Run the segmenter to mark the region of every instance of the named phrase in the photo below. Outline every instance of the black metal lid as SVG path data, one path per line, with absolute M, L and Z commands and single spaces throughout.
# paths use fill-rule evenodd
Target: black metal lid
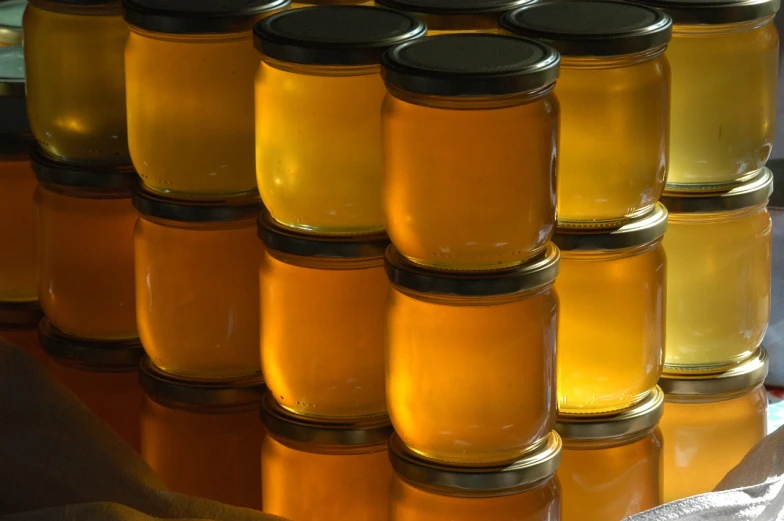
M 743 184 L 718 192 L 666 192 L 659 201 L 667 207 L 671 217 L 674 214 L 695 213 L 706 213 L 732 211 L 755 206 L 763 203 L 769 198 L 773 191 L 773 173 L 767 168 L 762 168 L 758 176 Z
M 16 330 L 37 328 L 39 323 L 43 317 L 39 302 L 37 301 L 15 302 L 0 302 L 0 330 Z
M 672 22 L 669 16 L 655 9 L 634 3 L 604 0 L 572 0 L 568 2 L 558 1 L 537 2 L 506 14 L 501 19 L 501 26 L 512 33 L 544 42 L 554 48 L 564 56 L 609 56 L 639 53 L 666 45 L 671 40 Z
M 187 200 L 167 198 L 149 191 L 137 185 L 132 197 L 133 205 L 142 216 L 147 216 L 174 221 L 187 222 L 207 222 L 220 223 L 246 221 L 254 219 L 262 207 L 258 195 L 237 197 L 223 200 Z
M 413 14 L 424 21 L 429 30 L 466 30 L 498 27 L 498 18 L 500 14 L 535 1 L 536 0 L 376 0 L 376 4 Z
M 73 188 L 84 189 L 84 193 L 98 193 L 107 197 L 126 198 L 131 196 L 132 189 L 137 183 L 137 175 L 132 166 L 99 166 L 87 163 L 81 164 L 63 162 L 47 154 L 40 147 L 36 147 L 31 154 L 32 167 L 39 182 L 45 187 L 53 185 Z
M 459 97 L 507 95 L 522 93 L 540 89 L 554 83 L 558 76 L 560 57 L 555 50 L 539 42 L 511 36 L 484 34 L 449 34 L 424 38 L 400 45 L 385 53 L 382 59 L 382 76 L 387 85 L 418 94 Z
M 172 34 L 210 34 L 233 33 L 250 31 L 255 23 L 263 16 L 272 12 L 289 6 L 290 0 L 123 0 L 125 19 L 129 24 L 149 31 Z
M 285 62 L 313 65 L 354 66 L 379 64 L 384 51 L 393 46 L 424 35 L 427 29 L 421 21 L 404 13 L 388 9 L 366 6 L 343 6 L 310 7 L 288 11 L 274 15 L 258 23 L 254 29 L 256 48 L 265 56 Z
M 660 9 L 671 17 L 676 25 L 681 24 L 706 25 L 736 23 L 755 20 L 773 15 L 780 9 L 780 0 L 638 0 L 640 3 Z
M 63 332 L 50 323 L 48 319 L 44 318 L 39 323 L 39 338 L 42 347 L 47 354 L 62 364 L 96 370 L 111 371 L 135 370 L 143 354 L 142 346 L 138 339 L 118 340 L 101 340 L 80 338 L 69 335 Z
M 646 215 L 617 227 L 603 229 L 587 227 L 562 227 L 557 228 L 552 240 L 561 251 L 578 251 L 615 250 L 636 247 L 649 243 L 663 236 L 667 229 L 668 210 L 661 203 L 657 203 L 653 210 Z
M 27 5 L 27 0 L 2 0 L 0 3 L 0 44 L 7 45 L 20 45 L 22 42 L 22 19 L 24 11 Z

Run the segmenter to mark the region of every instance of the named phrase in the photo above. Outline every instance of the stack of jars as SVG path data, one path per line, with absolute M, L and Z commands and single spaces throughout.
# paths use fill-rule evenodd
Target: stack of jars
M 670 101 L 670 71 L 665 53 L 673 27 L 669 16 L 651 8 L 626 2 L 577 0 L 570 2 L 535 2 L 503 16 L 501 25 L 512 34 L 538 39 L 561 53 L 560 77 L 554 90 L 560 105 L 560 147 L 558 151 L 558 221 L 553 240 L 561 251 L 560 273 L 555 285 L 559 300 L 557 391 L 559 416 L 556 428 L 564 440 L 563 461 L 558 473 L 563 487 L 564 521 L 616 521 L 660 504 L 661 436 L 656 426 L 662 414 L 663 395 L 656 386 L 663 367 L 665 332 L 665 256 L 662 239 L 667 227 L 667 210 L 658 202 L 664 190 L 668 164 Z
M 761 345 L 769 320 L 771 256 L 771 220 L 765 206 L 772 190 L 772 174 L 764 166 L 771 152 L 775 128 L 778 51 L 778 34 L 772 21 L 780 2 L 768 0 L 753 3 L 708 1 L 693 5 L 672 0 L 645 0 L 648 4 L 670 14 L 674 21 L 672 41 L 666 52 L 672 69 L 672 117 L 670 137 L 670 165 L 664 202 L 669 211 L 669 229 L 664 242 L 668 263 L 666 349 L 664 373 L 660 384 L 667 396 L 662 427 L 665 438 L 665 501 L 712 490 L 727 472 L 766 434 L 766 397 L 761 386 L 767 371 L 767 357 Z

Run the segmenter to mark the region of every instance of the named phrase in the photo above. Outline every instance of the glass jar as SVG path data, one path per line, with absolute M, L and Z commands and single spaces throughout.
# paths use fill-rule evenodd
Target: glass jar
M 259 275 L 261 307 L 261 361 L 267 385 L 280 405 L 293 413 L 326 418 L 349 418 L 386 414 L 384 354 L 384 331 L 386 300 L 389 284 L 383 268 L 383 256 L 388 240 L 383 233 L 352 238 L 297 234 L 277 224 L 265 210 L 259 217 L 258 232 L 266 250 Z M 302 328 L 303 316 L 309 325 Z
M 131 30 L 125 55 L 128 119 L 128 135 L 131 157 L 143 183 L 150 190 L 180 198 L 218 199 L 255 192 L 254 163 L 253 82 L 257 60 L 252 44 L 251 27 L 260 19 L 288 6 L 290 0 L 193 0 L 162 4 L 157 0 L 125 0 L 125 19 Z
M 140 366 L 140 380 L 146 394 L 141 405 L 141 456 L 161 478 L 170 491 L 211 499 L 225 504 L 261 510 L 260 440 L 265 432 L 259 416 L 259 407 L 263 385 L 259 378 L 229 383 L 194 384 L 173 379 L 158 370 L 145 357 Z
M 40 321 L 39 332 L 41 345 L 48 356 L 47 365 L 52 375 L 62 384 L 74 393 L 80 401 L 136 451 L 140 450 L 140 412 L 143 393 L 139 381 L 138 367 L 143 351 L 138 340 L 105 341 L 76 338 L 65 334 L 52 325 L 48 318 Z
M 67 161 L 129 164 L 127 139 L 126 108 L 123 51 L 129 32 L 123 21 L 121 2 L 112 0 L 31 0 L 24 14 L 24 48 L 26 63 L 28 112 L 33 133 L 43 149 L 49 154 Z
M 381 132 L 379 109 L 384 95 L 384 87 L 378 71 L 381 54 L 392 45 L 424 35 L 425 25 L 410 16 L 389 10 L 364 6 L 326 6 L 310 9 L 289 11 L 269 18 L 255 27 L 256 46 L 262 56 L 256 81 L 256 128 L 258 188 L 265 205 L 275 220 L 288 227 L 306 232 L 355 234 L 383 231 Z
M 259 211 L 258 197 L 237 198 L 209 203 L 166 199 L 146 190 L 137 190 L 132 200 L 139 214 L 134 236 L 138 327 L 142 343 L 153 364 L 163 371 L 181 378 L 197 380 L 223 380 L 256 375 L 260 372 L 258 271 L 262 249 L 256 237 L 255 219 Z
M 663 193 L 668 165 L 670 102 L 670 70 L 664 52 L 671 35 L 671 18 L 653 9 L 624 2 L 578 0 L 570 2 L 536 2 L 504 15 L 501 25 L 513 34 L 536 39 L 555 48 L 561 55 L 560 73 L 555 90 L 560 106 L 560 145 L 558 159 L 558 226 L 595 225 L 613 227 L 618 223 L 644 215 L 652 210 Z
M 499 18 L 503 13 L 533 2 L 533 0 L 377 0 L 375 4 L 408 13 L 422 20 L 427 27 L 428 35 L 435 35 L 454 32 L 471 32 L 498 33 Z
M 666 53 L 672 69 L 672 92 L 669 171 L 667 190 L 680 191 L 711 189 L 753 178 L 764 165 L 770 156 L 774 139 L 777 101 L 778 34 L 773 22 L 774 15 L 779 8 L 779 0 L 763 0 L 754 2 L 713 0 L 702 1 L 658 0 L 642 0 L 647 5 L 660 8 L 671 16 L 674 22 L 672 40 Z
M 555 473 L 561 458 L 561 441 L 556 433 L 551 433 L 543 445 L 526 457 L 512 464 L 492 467 L 454 467 L 423 460 L 409 450 L 395 434 L 390 441 L 390 459 L 395 472 L 391 489 L 390 506 L 390 521 L 552 521 L 561 519 L 561 498 L 560 489 Z
M 381 70 L 388 90 L 382 109 L 383 140 L 385 149 L 385 183 L 384 194 L 387 232 L 400 253 L 411 261 L 435 268 L 473 270 L 513 266 L 541 254 L 556 225 L 556 149 L 558 138 L 558 103 L 552 91 L 558 73 L 559 53 L 541 43 L 509 36 L 478 34 L 449 34 L 406 43 L 385 54 Z
M 724 372 L 709 375 L 665 374 L 659 382 L 665 393 L 664 415 L 660 424 L 664 441 L 664 472 L 663 501 L 668 502 L 682 498 L 711 491 L 728 472 L 737 465 L 752 448 L 765 437 L 767 428 L 767 396 L 762 384 L 767 373 L 768 356 L 761 347 L 750 360 Z
M 666 197 L 661 200 L 669 209 L 669 226 L 664 242 L 668 264 L 667 287 L 667 309 L 665 371 L 710 371 L 737 363 L 751 356 L 763 339 L 769 321 L 771 273 L 771 219 L 765 205 L 772 189 L 772 173 L 764 168 L 759 178 L 722 194 L 690 197 Z
M 597 231 L 558 229 L 553 239 L 561 252 L 560 271 L 555 286 L 559 296 L 559 320 L 557 378 L 559 411 L 563 414 L 600 414 L 629 407 L 646 397 L 655 386 L 661 373 L 664 359 L 666 261 L 662 239 L 667 227 L 667 211 L 660 203 L 650 215 L 617 228 Z
M 294 521 L 384 521 L 388 519 L 390 481 L 392 473 L 387 451 L 387 441 L 392 431 L 387 418 L 376 418 L 357 421 L 318 421 L 288 413 L 267 393 L 262 402 L 261 415 L 267 430 L 261 449 L 262 500 L 264 511 Z
M 559 416 L 555 429 L 560 433 L 564 444 L 562 460 L 557 474 L 562 487 L 563 507 L 562 521 L 619 521 L 639 512 L 658 506 L 661 502 L 662 435 L 657 425 L 662 415 L 664 394 L 657 386 L 642 403 L 612 414 L 598 417 Z
M 24 11 L 28 3 L 28 0 L 4 0 L 0 5 L 0 47 L 7 46 L 21 45 L 22 41 L 22 20 Z
M 39 297 L 44 312 L 54 326 L 69 335 L 89 339 L 116 340 L 137 338 L 133 258 L 133 230 L 136 214 L 130 200 L 130 188 L 135 179 L 134 171 L 124 168 L 78 166 L 61 162 L 38 150 L 32 154 L 32 163 L 39 185 L 35 195 L 38 221 Z
M 458 464 L 483 464 L 518 460 L 546 437 L 556 419 L 555 366 L 558 301 L 553 283 L 558 270 L 559 252 L 551 243 L 541 256 L 518 268 L 471 274 L 448 271 L 427 270 L 407 261 L 391 246 L 386 252 L 386 269 L 392 285 L 388 306 L 386 340 L 387 400 L 391 420 L 402 441 L 414 452 L 425 458 Z

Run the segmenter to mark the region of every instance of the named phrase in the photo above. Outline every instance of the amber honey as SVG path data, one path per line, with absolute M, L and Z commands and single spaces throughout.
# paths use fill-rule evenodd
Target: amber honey
M 20 156 L 0 157 L 0 225 L 0 241 L 6 245 L 0 259 L 0 301 L 8 302 L 31 301 L 38 299 L 38 266 L 36 228 L 36 212 L 34 202 L 34 196 L 37 183 L 28 158 Z

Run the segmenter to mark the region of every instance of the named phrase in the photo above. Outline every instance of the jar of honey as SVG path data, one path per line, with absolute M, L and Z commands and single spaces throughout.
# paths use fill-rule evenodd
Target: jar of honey
M 391 489 L 390 506 L 390 521 L 547 521 L 561 520 L 561 492 L 555 473 L 561 458 L 561 441 L 557 433 L 551 433 L 543 445 L 526 457 L 509 465 L 486 467 L 456 467 L 423 460 L 409 450 L 395 434 L 390 441 L 390 459 L 395 472 Z
M 388 519 L 390 482 L 392 473 L 387 451 L 387 441 L 392 431 L 387 419 L 378 417 L 364 420 L 348 421 L 317 420 L 289 413 L 268 393 L 263 399 L 261 415 L 268 432 L 262 443 L 261 458 L 262 503 L 265 512 L 281 516 L 292 521 L 384 521 Z
M 533 2 L 504 16 L 500 25 L 513 34 L 536 39 L 556 49 L 561 55 L 560 75 L 555 90 L 560 106 L 560 146 L 558 156 L 558 220 L 561 227 L 587 225 L 612 227 L 623 221 L 644 215 L 652 210 L 664 190 L 668 162 L 670 105 L 670 70 L 664 52 L 671 35 L 671 18 L 655 9 L 626 2 L 603 0 L 577 0 L 566 3 L 558 1 Z
M 141 408 L 141 455 L 171 491 L 210 499 L 230 505 L 261 510 L 260 442 L 265 431 L 258 413 L 263 385 L 259 377 L 229 383 L 213 382 L 196 384 L 171 378 L 157 369 L 145 358 L 140 365 L 140 378 L 145 394 Z
M 770 309 L 771 263 L 771 218 L 765 205 L 772 190 L 772 173 L 764 168 L 756 179 L 723 193 L 713 194 L 696 194 L 692 197 L 666 197 L 661 200 L 669 209 L 669 226 L 664 242 L 668 265 L 667 284 L 667 308 L 665 372 L 693 371 L 711 371 L 732 365 L 750 357 L 761 343 L 768 325 Z
M 516 268 L 475 273 L 427 270 L 407 260 L 392 246 L 386 252 L 386 268 L 392 286 L 388 306 L 386 339 L 387 401 L 391 420 L 402 442 L 423 458 L 458 464 L 478 465 L 517 461 L 540 444 L 551 430 L 556 414 L 555 366 L 558 301 L 553 285 L 558 269 L 559 251 L 550 243 L 545 252 L 528 263 Z
M 644 4 L 659 8 L 670 15 L 674 22 L 672 40 L 666 53 L 672 69 L 672 90 L 669 173 L 667 183 L 668 190 L 683 191 L 719 189 L 724 185 L 744 182 L 754 177 L 770 157 L 774 139 L 777 101 L 778 34 L 772 20 L 780 5 L 779 0 L 763 0 L 751 2 L 740 0 L 642 0 Z
M 323 418 L 351 418 L 386 414 L 384 354 L 384 329 L 388 284 L 383 265 L 383 257 L 388 241 L 383 233 L 352 238 L 297 233 L 281 226 L 265 210 L 258 219 L 258 234 L 266 247 L 259 276 L 261 308 L 261 350 L 262 370 L 271 393 L 281 406 L 294 413 Z M 308 317 L 305 328 L 302 317 Z
M 384 56 L 381 69 L 388 91 L 381 111 L 385 154 L 385 205 L 387 232 L 401 255 L 418 264 L 445 269 L 476 270 L 514 266 L 543 253 L 556 223 L 556 168 L 558 133 L 558 103 L 552 91 L 558 73 L 559 53 L 543 44 L 515 37 L 483 34 L 450 34 L 423 39 L 398 46 Z
M 562 487 L 563 507 L 562 521 L 619 521 L 639 512 L 658 506 L 661 502 L 662 435 L 657 425 L 662 415 L 664 394 L 657 386 L 643 402 L 626 409 L 602 416 L 559 416 L 555 428 L 561 435 L 564 447 L 562 461 L 557 474 Z
M 140 412 L 143 393 L 139 381 L 138 367 L 143 351 L 137 339 L 107 341 L 76 338 L 64 333 L 52 325 L 48 318 L 40 321 L 39 332 L 41 345 L 48 356 L 47 366 L 54 377 L 69 389 L 100 419 L 111 428 L 127 443 L 138 452 L 140 446 Z
M 161 3 L 157 0 L 125 0 L 125 18 L 131 30 L 125 56 L 128 115 L 128 135 L 131 157 L 144 185 L 150 190 L 180 198 L 218 199 L 255 192 L 254 163 L 253 81 L 257 65 L 257 57 L 252 45 L 251 29 L 258 20 L 288 6 L 290 0 L 193 0 Z
M 181 378 L 193 380 L 224 380 L 257 375 L 260 371 L 259 348 L 259 311 L 258 272 L 262 250 L 256 235 L 255 221 L 259 208 L 258 197 L 243 197 L 210 202 L 165 199 L 152 192 L 136 190 L 132 201 L 140 215 L 134 232 L 137 310 L 139 335 L 152 363 L 162 371 Z
M 499 26 L 499 17 L 504 13 L 532 2 L 534 0 L 377 0 L 375 4 L 408 13 L 420 19 L 426 24 L 429 35 L 434 35 L 453 32 L 476 32 L 497 33 Z
M 767 428 L 767 395 L 762 384 L 767 374 L 768 358 L 764 348 L 760 348 L 748 361 L 725 371 L 712 374 L 664 374 L 659 384 L 665 393 L 664 414 L 660 424 L 664 441 L 664 468 L 663 501 L 667 502 L 711 491 L 731 469 L 735 467 L 752 448 L 765 437 Z
M 30 0 L 23 19 L 27 83 L 27 104 L 31 127 L 36 138 L 46 153 L 66 161 L 129 164 L 127 137 L 126 107 L 123 53 L 129 32 L 122 18 L 122 5 L 118 0 Z
M 559 320 L 557 378 L 559 411 L 563 414 L 600 414 L 629 407 L 646 397 L 655 386 L 661 373 L 664 359 L 666 262 L 662 239 L 667 227 L 667 210 L 659 203 L 652 213 L 616 228 L 590 231 L 558 228 L 553 239 L 561 252 L 560 272 L 555 285 L 559 298 Z
M 22 20 L 24 11 L 28 3 L 28 0 L 4 0 L 0 5 L 0 47 L 7 46 L 21 45 L 22 41 Z
M 268 18 L 255 27 L 255 43 L 262 57 L 256 81 L 256 113 L 257 177 L 259 192 L 272 217 L 285 226 L 305 232 L 327 234 L 353 234 L 378 232 L 384 229 L 382 205 L 382 162 L 380 108 L 384 95 L 384 86 L 379 74 L 380 55 L 391 46 L 423 35 L 426 29 L 421 22 L 403 13 L 366 6 L 324 6 L 290 11 Z
M 64 163 L 55 159 L 39 149 L 32 154 L 32 165 L 39 183 L 35 196 L 38 220 L 39 296 L 44 312 L 54 326 L 68 335 L 88 339 L 113 340 L 137 338 L 134 283 L 133 230 L 136 214 L 130 200 L 135 175 L 131 168 L 94 167 Z

